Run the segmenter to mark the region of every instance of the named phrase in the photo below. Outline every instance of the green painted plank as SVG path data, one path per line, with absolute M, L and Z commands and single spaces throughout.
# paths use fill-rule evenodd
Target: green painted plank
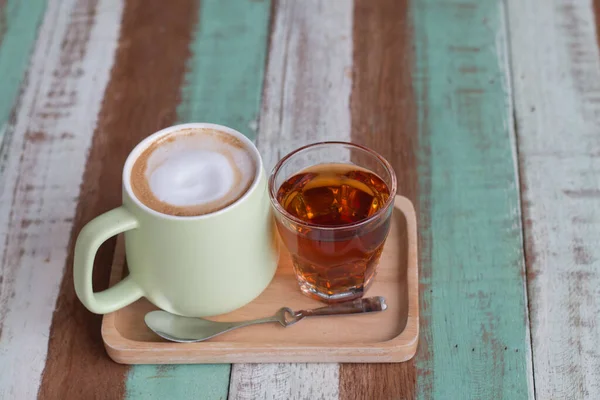
M 190 72 L 186 77 L 186 85 L 182 90 L 182 101 L 177 111 L 179 120 L 185 122 L 212 122 L 232 127 L 254 140 L 260 106 L 266 54 L 267 49 L 270 9 L 270 0 L 203 0 L 200 15 L 200 20 L 188 67 Z
M 228 390 L 230 365 L 226 364 L 218 365 L 139 365 L 132 367 L 128 375 L 126 385 L 126 395 L 128 399 L 158 400 L 169 399 L 175 400 L 180 399 L 226 399 Z
M 192 44 L 185 85 L 182 89 L 182 100 L 177 110 L 179 122 L 211 122 L 231 126 L 254 140 L 256 122 L 259 112 L 268 39 L 269 21 L 271 5 L 269 0 L 203 0 L 199 12 L 199 20 Z M 221 365 L 139 366 L 132 367 L 126 381 L 126 398 L 131 399 L 226 399 L 228 391 L 230 371 L 230 364 Z
M 414 83 L 420 100 L 419 111 L 420 158 L 419 179 L 421 190 L 420 208 L 422 213 L 423 252 L 422 283 L 423 345 L 417 358 L 418 378 L 418 398 L 455 399 L 523 399 L 532 395 L 532 377 L 523 258 L 521 222 L 514 156 L 509 76 L 505 55 L 506 47 L 502 0 L 482 0 L 470 3 L 453 3 L 445 1 L 422 0 L 413 2 L 416 52 L 416 71 Z
M 19 90 L 26 73 L 29 57 L 37 37 L 37 30 L 42 18 L 46 5 L 46 0 L 9 0 L 4 3 L 0 1 L 0 49 L 0 136 L 6 131 L 9 120 L 19 94 Z

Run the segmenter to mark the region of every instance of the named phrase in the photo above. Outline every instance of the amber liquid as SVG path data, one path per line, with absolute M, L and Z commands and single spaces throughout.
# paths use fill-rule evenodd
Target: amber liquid
M 322 164 L 304 170 L 285 181 L 278 190 L 277 199 L 286 211 L 304 223 L 298 223 L 289 219 L 277 218 L 277 225 L 281 238 L 291 254 L 295 270 L 303 291 L 313 297 L 327 301 L 344 301 L 361 296 L 372 280 L 390 227 L 390 208 L 372 220 L 359 225 L 353 225 L 367 219 L 385 207 L 391 191 L 382 179 L 370 171 L 347 164 Z

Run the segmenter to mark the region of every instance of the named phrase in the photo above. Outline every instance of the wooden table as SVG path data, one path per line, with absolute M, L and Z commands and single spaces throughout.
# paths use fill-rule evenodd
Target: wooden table
M 0 131 L 2 135 L 0 170 L 0 255 L 0 399 L 186 399 L 500 399 L 600 399 L 600 230 L 600 55 L 597 44 L 595 15 L 600 15 L 600 4 L 587 0 L 200 0 L 155 1 L 127 0 L 1 0 L 0 5 Z M 210 121 L 232 126 L 256 141 L 269 168 L 281 156 L 303 144 L 326 139 L 349 140 L 372 147 L 391 161 L 399 178 L 399 192 L 411 198 L 419 210 L 421 265 L 421 336 L 418 354 L 411 362 L 390 365 L 284 364 L 257 365 L 125 366 L 110 362 L 101 344 L 100 317 L 87 312 L 76 298 L 72 280 L 72 250 L 75 236 L 87 221 L 120 203 L 121 170 L 126 156 L 137 142 L 158 129 L 183 121 Z M 97 290 L 107 286 L 114 241 L 100 251 L 95 276 Z

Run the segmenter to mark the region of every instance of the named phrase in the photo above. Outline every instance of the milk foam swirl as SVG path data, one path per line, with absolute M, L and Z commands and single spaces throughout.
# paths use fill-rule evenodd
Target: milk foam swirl
M 206 214 L 223 208 L 234 202 L 246 192 L 254 179 L 256 170 L 255 161 L 249 151 L 240 140 L 226 133 L 209 129 L 194 129 L 174 133 L 158 140 L 146 149 L 133 165 L 131 176 L 131 184 L 135 195 L 147 206 L 162 213 L 181 216 L 189 216 Z

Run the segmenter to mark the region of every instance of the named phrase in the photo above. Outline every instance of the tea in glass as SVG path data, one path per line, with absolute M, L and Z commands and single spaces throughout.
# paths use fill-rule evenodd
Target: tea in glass
M 387 161 L 368 149 L 348 143 L 330 142 L 308 146 L 297 151 L 284 158 L 275 169 L 270 181 L 271 197 L 274 204 L 277 226 L 283 242 L 290 252 L 296 275 L 302 291 L 309 296 L 329 302 L 344 301 L 361 297 L 373 280 L 385 240 L 389 232 L 393 197 L 395 193 L 395 176 Z M 333 159 L 333 162 L 314 163 L 320 159 Z

